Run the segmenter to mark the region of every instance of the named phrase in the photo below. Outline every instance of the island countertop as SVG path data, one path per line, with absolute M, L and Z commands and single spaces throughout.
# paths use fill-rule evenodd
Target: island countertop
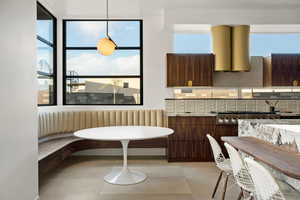
M 239 122 L 238 132 L 239 136 L 249 136 L 254 137 L 285 149 L 291 151 L 296 152 L 300 152 L 300 119 L 245 119 L 237 121 Z M 284 175 L 275 171 L 273 172 L 279 177 L 293 186 L 300 192 L 300 181 Z
M 300 119 L 247 119 L 245 120 L 239 120 L 239 136 L 254 136 L 277 145 L 281 146 L 289 146 L 289 149 L 295 151 L 300 152 Z

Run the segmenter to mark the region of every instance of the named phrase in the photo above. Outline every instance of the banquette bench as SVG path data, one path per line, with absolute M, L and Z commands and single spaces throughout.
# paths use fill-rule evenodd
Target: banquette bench
M 98 111 L 47 111 L 39 112 L 38 117 L 38 131 L 39 143 L 38 147 L 39 173 L 41 176 L 57 166 L 68 156 L 77 151 L 96 148 L 121 148 L 121 144 L 117 141 L 113 142 L 109 141 L 95 141 L 82 139 L 74 137 L 73 133 L 78 130 L 89 128 L 108 126 L 122 126 L 137 125 L 167 127 L 167 119 L 164 110 L 100 110 Z M 167 145 L 167 138 L 159 138 L 150 140 L 132 141 L 129 144 L 129 148 L 165 148 Z

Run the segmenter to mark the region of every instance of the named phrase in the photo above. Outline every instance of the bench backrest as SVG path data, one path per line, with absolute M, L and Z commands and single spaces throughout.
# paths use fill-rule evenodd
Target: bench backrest
M 82 129 L 98 127 L 107 126 L 124 126 L 135 125 L 154 126 L 167 127 L 167 118 L 165 114 L 164 110 L 102 110 L 100 111 L 55 111 L 39 112 L 38 120 L 39 128 L 39 138 L 57 134 L 62 133 L 67 133 L 76 131 Z

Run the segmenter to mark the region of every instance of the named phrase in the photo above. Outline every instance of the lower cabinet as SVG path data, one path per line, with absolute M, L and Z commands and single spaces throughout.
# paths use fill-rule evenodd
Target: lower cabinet
M 214 160 L 209 141 L 206 136 L 206 134 L 210 134 L 221 144 L 223 152 L 227 155 L 223 144 L 221 141 L 222 136 L 237 136 L 237 125 L 216 125 L 216 117 L 207 116 L 203 117 L 201 116 L 197 117 L 191 116 L 173 116 L 168 118 L 168 126 L 174 130 L 174 134 L 168 137 L 168 150 L 167 148 L 168 160 L 170 162 L 182 162 L 201 161 L 205 162 Z
M 183 161 L 212 161 L 213 159 L 208 139 L 206 138 L 206 134 L 214 135 L 215 129 L 215 117 L 174 117 L 168 117 L 168 126 L 174 130 L 174 134 L 170 135 L 168 139 L 168 162 Z
M 238 125 L 216 125 L 215 139 L 217 140 L 221 147 L 223 154 L 224 152 L 225 157 L 228 157 L 228 154 L 226 149 L 224 145 L 224 143 L 221 139 L 222 136 L 238 136 Z
M 209 144 L 205 141 L 190 141 L 186 140 L 178 141 L 169 140 L 168 145 L 168 161 L 171 162 L 184 162 L 207 161 L 211 161 L 213 160 L 209 146 Z

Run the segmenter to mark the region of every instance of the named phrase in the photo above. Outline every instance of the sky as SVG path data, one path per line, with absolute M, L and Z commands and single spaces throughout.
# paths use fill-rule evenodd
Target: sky
M 75 71 L 80 75 L 140 75 L 140 54 L 139 50 L 116 50 L 111 56 L 102 56 L 97 51 L 91 50 L 67 50 L 67 70 L 71 71 Z M 106 22 L 102 21 L 67 21 L 67 47 L 96 47 L 98 40 L 105 37 L 106 27 Z M 139 47 L 140 43 L 139 21 L 109 21 L 109 35 L 119 47 Z
M 256 34 L 252 33 L 254 34 L 250 34 L 250 56 L 269 56 L 273 53 L 300 53 L 300 34 L 276 34 L 272 33 L 268 34 Z M 174 52 L 179 53 L 207 53 L 211 52 L 211 38 L 209 34 L 191 34 L 175 33 L 173 40 L 173 48 Z

